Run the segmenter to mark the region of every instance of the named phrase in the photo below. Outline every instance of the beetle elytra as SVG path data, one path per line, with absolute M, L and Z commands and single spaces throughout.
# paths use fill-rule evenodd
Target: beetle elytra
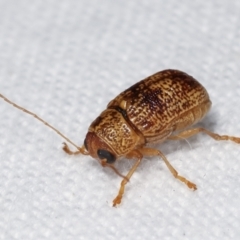
M 144 156 L 157 156 L 161 157 L 174 177 L 186 184 L 190 189 L 197 190 L 196 185 L 180 175 L 173 167 L 162 152 L 154 148 L 147 146 L 152 143 L 161 143 L 167 139 L 176 140 L 190 137 L 201 132 L 205 133 L 216 140 L 230 140 L 240 144 L 240 138 L 226 135 L 219 135 L 201 127 L 187 129 L 202 119 L 207 113 L 212 105 L 206 90 L 197 80 L 185 73 L 177 70 L 164 70 L 153 75 L 135 84 L 121 93 L 108 104 L 106 109 L 96 118 L 90 126 L 86 135 L 83 146 L 79 147 L 52 126 L 35 114 L 14 103 L 0 94 L 0 97 L 13 106 L 35 117 L 53 130 L 62 137 L 69 143 L 76 147 L 77 151 L 71 151 L 65 142 L 62 150 L 69 154 L 80 154 L 89 155 L 98 160 L 103 167 L 109 167 L 124 179 L 121 182 L 119 191 L 113 202 L 113 206 L 120 204 L 127 183 L 139 165 Z M 114 167 L 113 163 L 121 157 L 137 160 L 136 161 L 125 177 Z

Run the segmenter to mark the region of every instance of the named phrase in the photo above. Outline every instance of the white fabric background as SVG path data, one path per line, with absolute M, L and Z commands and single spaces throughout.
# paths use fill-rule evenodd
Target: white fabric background
M 83 0 L 79 1 L 69 0 L 32 1 L 28 0 L 0 0 L 0 92 L 22 106 L 38 114 L 78 144 L 82 144 L 89 125 L 105 107 L 110 100 L 123 90 L 138 81 L 158 71 L 168 68 L 180 69 L 194 76 L 208 89 L 213 105 L 210 113 L 200 125 L 219 133 L 240 136 L 239 111 L 240 92 L 240 0 L 201 1 L 179 1 L 175 0 L 165 1 L 149 0 L 137 1 Z M 64 239 L 240 239 L 240 146 L 231 142 L 217 142 L 202 134 L 185 141 L 167 142 L 157 147 L 165 153 L 169 160 L 180 173 L 198 185 L 198 190 L 193 192 L 173 177 L 159 158 L 144 159 L 128 185 L 121 205 L 117 208 L 112 207 L 112 200 L 116 196 L 121 179 L 109 169 L 103 169 L 97 161 L 87 156 L 68 156 L 61 150 L 63 139 L 34 118 L 23 113 L 1 100 L 0 109 L 0 239 Z M 123 160 L 117 164 L 120 171 L 126 173 L 132 163 L 127 160 Z

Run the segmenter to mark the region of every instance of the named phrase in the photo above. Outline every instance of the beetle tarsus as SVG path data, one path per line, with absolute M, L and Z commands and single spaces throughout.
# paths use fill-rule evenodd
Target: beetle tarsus
M 121 202 L 122 197 L 124 193 L 125 188 L 125 184 L 126 185 L 128 181 L 127 182 L 124 178 L 121 183 L 121 184 L 118 195 L 117 195 L 113 201 L 113 207 L 116 207 L 118 203 L 119 205 Z
M 62 148 L 67 154 L 72 155 L 76 155 L 81 154 L 88 155 L 88 153 L 82 148 L 78 148 L 78 151 L 71 151 L 67 144 L 64 142 L 63 143 L 63 147 Z

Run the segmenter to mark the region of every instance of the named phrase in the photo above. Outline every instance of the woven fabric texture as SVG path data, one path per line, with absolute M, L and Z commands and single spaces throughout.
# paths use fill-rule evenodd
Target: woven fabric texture
M 148 0 L 116 1 L 104 0 L 64 0 L 34 1 L 0 0 L 0 93 L 27 109 L 32 111 L 66 135 L 78 145 L 82 145 L 89 125 L 115 96 L 138 81 L 158 71 L 169 68 L 182 70 L 198 79 L 207 89 L 213 103 L 210 113 L 199 125 L 221 134 L 240 136 L 240 80 L 240 0 L 201 1 L 182 1 L 172 0 L 166 1 Z M 104 168 L 95 160 L 88 156 L 69 156 L 62 151 L 62 138 L 34 118 L 18 110 L 0 99 L 0 240 L 20 239 L 44 239 L 59 240 L 82 239 L 192 239 L 240 239 L 240 145 L 232 142 L 217 142 L 203 134 L 182 141 L 168 141 L 155 147 L 162 151 L 179 173 L 197 184 L 198 190 L 193 192 L 173 177 L 160 158 L 145 158 L 127 185 L 122 204 L 116 208 L 112 208 L 112 200 L 117 194 L 121 179 L 110 169 Z M 134 161 L 123 159 L 116 164 L 119 171 L 126 174 Z

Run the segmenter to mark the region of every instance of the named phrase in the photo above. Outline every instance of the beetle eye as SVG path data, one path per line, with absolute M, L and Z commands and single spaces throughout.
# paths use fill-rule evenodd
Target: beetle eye
M 99 158 L 102 159 L 107 159 L 107 163 L 108 163 L 110 164 L 115 162 L 116 158 L 113 154 L 106 150 L 101 149 L 100 148 L 97 152 Z
M 86 139 L 85 137 L 84 144 L 84 145 L 87 151 L 88 151 L 88 148 Z

